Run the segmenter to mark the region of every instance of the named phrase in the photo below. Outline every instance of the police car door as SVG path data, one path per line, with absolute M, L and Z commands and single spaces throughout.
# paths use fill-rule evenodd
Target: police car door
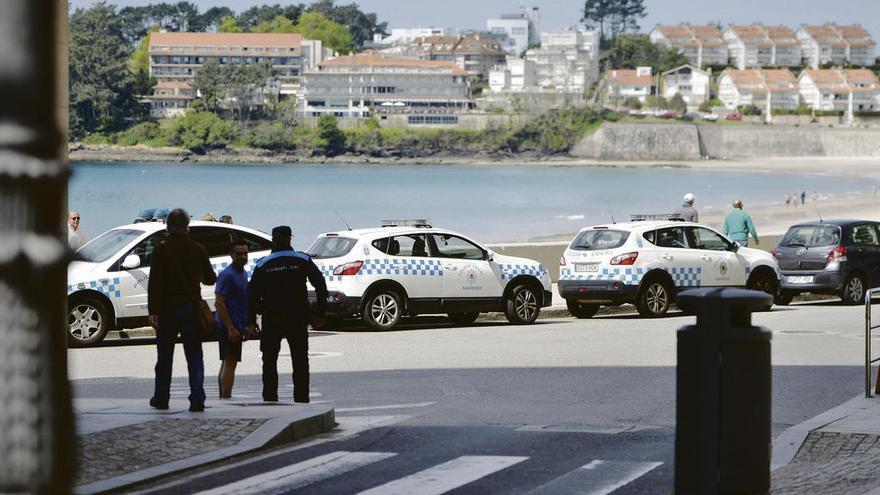
M 443 267 L 443 291 L 444 305 L 453 305 L 459 301 L 467 305 L 469 299 L 484 299 L 488 302 L 497 300 L 502 294 L 500 279 L 500 268 L 493 262 L 488 261 L 486 251 L 470 241 L 454 235 L 449 234 L 433 233 L 432 238 Z
M 443 286 L 442 268 L 439 260 L 429 256 L 428 247 L 428 240 L 425 233 L 414 233 L 392 237 L 385 248 L 389 257 L 387 261 L 379 260 L 370 266 L 366 271 L 376 280 L 392 278 L 400 282 L 404 287 L 410 299 L 432 300 L 436 301 L 441 298 Z
M 204 226 L 190 227 L 190 235 L 193 241 L 203 246 L 208 253 L 214 271 L 217 275 L 225 268 L 231 264 L 231 244 L 230 229 L 222 227 Z M 214 286 L 201 285 L 201 293 L 202 297 L 209 305 L 213 310 L 215 297 Z
M 663 269 L 669 273 L 677 289 L 691 288 L 701 286 L 703 281 L 701 261 L 699 257 L 699 251 L 691 248 L 688 243 L 684 225 L 659 229 L 656 233 L 656 245 L 658 249 L 658 261 Z
M 697 250 L 702 269 L 702 286 L 741 286 L 745 284 L 746 263 L 744 259 L 732 251 L 732 245 L 722 236 L 713 230 L 703 227 L 688 227 L 689 239 L 693 247 Z
M 163 230 L 150 235 L 140 242 L 120 259 L 118 263 L 118 272 L 119 282 L 118 286 L 119 294 L 119 311 L 118 318 L 142 317 L 148 314 L 148 294 L 147 290 L 153 250 L 167 237 L 167 231 Z M 121 266 L 123 261 L 130 255 L 137 255 L 141 261 L 138 266 L 126 269 Z

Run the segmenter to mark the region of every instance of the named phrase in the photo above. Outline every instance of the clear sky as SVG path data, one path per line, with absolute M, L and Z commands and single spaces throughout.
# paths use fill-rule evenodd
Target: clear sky
M 645 32 L 656 23 L 673 23 L 686 20 L 695 23 L 719 21 L 723 24 L 760 22 L 786 24 L 793 28 L 803 23 L 836 22 L 842 24 L 860 23 L 876 38 L 880 39 L 880 0 L 646 0 L 648 16 L 640 22 Z M 425 27 L 429 26 L 484 29 L 486 19 L 504 12 L 516 12 L 521 0 L 336 0 L 339 4 L 357 3 L 367 12 L 375 12 L 392 27 Z M 541 30 L 556 30 L 579 22 L 583 0 L 530 0 L 527 4 L 539 7 L 542 17 Z M 269 3 L 311 3 L 306 0 L 287 2 L 280 0 L 191 0 L 204 10 L 213 6 L 227 6 L 237 12 L 254 5 Z M 147 0 L 110 0 L 117 5 L 140 5 L 154 3 Z M 70 0 L 72 7 L 88 7 L 95 0 Z M 172 3 L 176 0 L 165 0 Z

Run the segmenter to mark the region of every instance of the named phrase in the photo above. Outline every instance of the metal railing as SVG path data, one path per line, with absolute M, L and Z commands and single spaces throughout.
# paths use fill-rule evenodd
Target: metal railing
M 871 339 L 873 330 L 880 328 L 880 324 L 876 325 L 872 325 L 872 296 L 875 294 L 880 294 L 880 288 L 876 288 L 866 291 L 865 298 L 865 397 L 869 398 L 873 397 L 871 388 L 872 382 L 871 372 L 873 363 L 880 362 L 880 358 L 872 359 Z M 875 391 L 874 393 L 880 394 L 880 391 Z M 880 387 L 880 381 L 877 386 Z

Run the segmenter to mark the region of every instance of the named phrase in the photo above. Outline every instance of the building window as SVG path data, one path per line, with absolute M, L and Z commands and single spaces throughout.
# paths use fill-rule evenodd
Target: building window
M 458 125 L 458 116 L 442 115 L 408 115 L 408 123 L 411 125 Z

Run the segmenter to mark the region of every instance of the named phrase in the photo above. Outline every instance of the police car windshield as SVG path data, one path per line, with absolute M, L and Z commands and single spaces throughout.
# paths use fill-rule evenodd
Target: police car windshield
M 582 251 L 603 250 L 618 248 L 623 245 L 629 237 L 629 232 L 625 231 L 609 230 L 588 230 L 580 233 L 571 244 L 569 249 Z
M 809 247 L 837 245 L 840 240 L 840 227 L 833 225 L 807 225 L 791 227 L 780 242 L 780 246 L 785 247 Z
M 334 236 L 328 236 L 324 237 L 320 237 L 305 251 L 314 259 L 342 257 L 349 253 L 357 242 L 356 239 Z
M 78 250 L 77 253 L 84 261 L 99 263 L 104 261 L 117 254 L 123 248 L 137 239 L 144 234 L 144 231 L 132 229 L 114 229 L 104 233 L 89 242 Z

